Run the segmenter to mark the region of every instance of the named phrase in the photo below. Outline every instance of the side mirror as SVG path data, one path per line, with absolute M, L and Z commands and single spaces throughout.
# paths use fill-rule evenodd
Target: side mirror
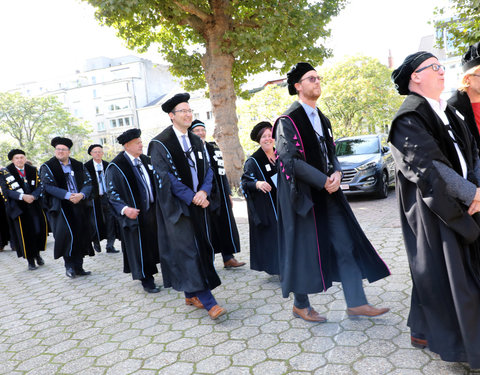
M 382 149 L 382 153 L 386 153 L 390 151 L 390 148 L 387 146 L 383 146 Z

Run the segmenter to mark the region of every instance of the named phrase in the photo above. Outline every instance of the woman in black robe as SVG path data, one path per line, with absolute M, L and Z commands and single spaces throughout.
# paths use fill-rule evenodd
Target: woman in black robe
M 250 135 L 251 139 L 259 143 L 261 147 L 246 160 L 241 182 L 242 188 L 247 201 L 250 236 L 250 268 L 259 271 L 264 271 L 272 275 L 279 275 L 279 266 L 277 238 L 276 179 L 277 173 L 274 143 L 271 130 L 273 126 L 268 122 L 264 121 L 256 124 Z

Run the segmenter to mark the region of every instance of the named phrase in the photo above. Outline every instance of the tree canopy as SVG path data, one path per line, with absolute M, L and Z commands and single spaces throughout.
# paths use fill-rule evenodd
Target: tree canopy
M 442 29 L 446 28 L 448 32 L 446 36 L 447 40 L 442 39 L 438 40 L 442 46 L 444 42 L 451 44 L 454 48 L 462 53 L 465 46 L 471 45 L 480 41 L 480 0 L 449 0 L 449 5 L 445 7 L 436 8 L 435 13 L 439 20 L 434 22 L 437 29 Z M 454 17 L 451 16 L 453 13 Z
M 336 137 L 388 131 L 392 119 L 403 101 L 402 97 L 397 93 L 390 78 L 391 70 L 374 58 L 359 55 L 347 58 L 331 67 L 327 67 L 319 70 L 323 77 L 322 96 L 318 106 L 331 121 L 334 133 Z
M 70 115 L 54 97 L 25 97 L 18 93 L 0 93 L 0 130 L 3 134 L 8 135 L 10 139 L 3 139 L 0 148 L 3 151 L 14 147 L 23 149 L 26 153 L 29 160 L 39 163 L 44 161 L 53 155 L 53 151 L 49 141 L 55 136 L 66 136 L 81 144 L 85 137 L 89 132 L 88 128 Z M 2 153 L 2 161 L 6 161 L 6 154 Z M 85 150 L 81 150 L 82 155 Z
M 247 81 L 249 76 L 264 71 L 279 70 L 284 73 L 296 62 L 306 60 L 321 63 L 331 52 L 321 44 L 331 33 L 327 26 L 332 17 L 338 14 L 347 0 L 324 0 L 320 1 L 298 0 L 173 0 L 169 1 L 147 0 L 85 0 L 96 8 L 96 17 L 103 24 L 116 28 L 119 36 L 126 41 L 128 47 L 141 52 L 154 45 L 171 65 L 171 72 L 182 79 L 186 91 L 203 88 L 207 85 L 215 121 L 214 137 L 223 151 L 227 173 L 231 183 L 238 185 L 243 166 L 244 154 L 239 141 L 236 111 L 236 98 L 241 92 L 241 85 Z

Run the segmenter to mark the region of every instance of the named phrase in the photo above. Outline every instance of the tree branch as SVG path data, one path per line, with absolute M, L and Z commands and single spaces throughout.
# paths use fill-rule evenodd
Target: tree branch
M 199 18 L 205 23 L 210 19 L 210 15 L 204 12 L 191 4 L 182 4 L 181 2 L 174 0 L 173 3 L 174 4 L 179 8 L 184 11 L 193 15 L 194 15 Z

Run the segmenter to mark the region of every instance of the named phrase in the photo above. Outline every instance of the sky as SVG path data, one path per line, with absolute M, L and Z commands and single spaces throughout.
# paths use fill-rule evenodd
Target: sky
M 64 76 L 83 69 L 86 59 L 99 56 L 116 57 L 133 54 L 161 63 L 163 58 L 151 48 L 147 54 L 141 55 L 127 49 L 112 29 L 100 26 L 94 17 L 94 10 L 90 5 L 79 0 L 0 0 L 0 91 L 12 88 L 17 84 Z M 351 0 L 350 2 L 337 18 L 331 22 L 332 36 L 326 45 L 333 49 L 335 56 L 334 61 L 348 55 L 361 54 L 378 58 L 383 63 L 387 64 L 388 50 L 392 51 L 395 66 L 399 65 L 408 54 L 417 51 L 421 37 L 433 33 L 432 26 L 427 23 L 433 18 L 433 8 L 447 0 Z

